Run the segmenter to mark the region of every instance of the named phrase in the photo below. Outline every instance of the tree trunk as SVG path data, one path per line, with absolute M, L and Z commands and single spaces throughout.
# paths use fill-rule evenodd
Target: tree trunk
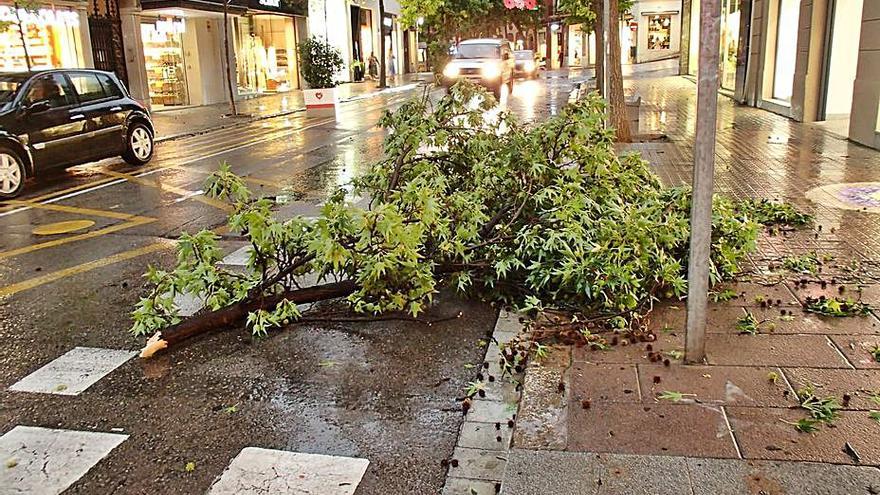
M 220 309 L 188 318 L 183 321 L 162 330 L 149 339 L 146 346 L 142 350 L 140 356 L 144 358 L 151 357 L 155 352 L 194 336 L 237 324 L 251 312 L 262 309 L 271 310 L 280 302 L 285 299 L 297 304 L 309 303 L 346 296 L 356 291 L 356 283 L 352 281 L 343 281 L 290 291 L 283 294 L 242 302 Z
M 604 48 L 605 44 L 605 35 L 602 21 L 603 15 L 603 0 L 594 0 L 593 4 L 596 15 L 594 24 L 595 40 L 595 50 L 596 56 L 595 65 L 596 85 L 600 95 L 605 96 L 606 89 L 602 87 L 604 79 L 604 62 L 605 52 Z
M 631 142 L 631 133 L 629 127 L 625 102 L 621 61 L 620 32 L 619 26 L 620 20 L 618 0 L 609 0 L 609 11 L 610 23 L 608 36 L 610 53 L 608 66 L 609 74 L 609 90 L 608 99 L 611 111 L 610 124 L 615 127 L 617 142 Z
M 233 85 L 232 69 L 231 65 L 228 32 L 229 28 L 228 15 L 229 0 L 224 0 L 223 5 L 223 36 L 227 84 L 228 88 L 231 113 L 234 116 L 238 114 L 235 99 L 235 93 Z
M 27 39 L 24 26 L 21 19 L 19 12 L 19 6 L 18 2 L 15 2 L 13 7 L 14 9 L 19 33 L 22 44 L 27 70 L 30 71 L 32 70 L 32 66 L 30 58 L 28 51 L 27 43 Z
M 379 88 L 387 88 L 386 69 L 386 58 L 385 33 L 384 20 L 385 16 L 384 5 L 384 0 L 379 0 L 378 4 L 379 12 L 380 44 L 379 42 L 380 54 L 379 60 L 380 62 L 380 67 Z

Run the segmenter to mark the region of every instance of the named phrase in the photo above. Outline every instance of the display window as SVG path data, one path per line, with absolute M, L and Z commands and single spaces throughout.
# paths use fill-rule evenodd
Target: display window
M 779 0 L 778 7 L 778 18 L 773 76 L 772 97 L 777 100 L 790 102 L 791 98 L 797 51 L 798 25 L 800 10 L 800 0 Z
M 741 12 L 740 5 L 740 0 L 723 0 L 722 5 L 722 13 L 720 37 L 721 44 L 720 48 L 721 78 L 721 87 L 731 90 L 735 89 L 740 27 Z
M 34 10 L 18 9 L 18 17 L 13 6 L 0 5 L 0 22 L 7 27 L 0 31 L 0 70 L 7 72 L 28 71 L 28 64 L 24 57 L 26 52 L 30 61 L 30 68 L 34 70 L 58 68 L 76 68 L 85 66 L 79 13 L 75 10 L 61 7 L 49 8 L 38 8 Z M 18 18 L 23 25 L 26 48 L 23 44 Z
M 671 50 L 671 26 L 672 16 L 669 14 L 657 14 L 648 16 L 647 46 L 648 50 Z
M 295 28 L 293 18 L 276 15 L 253 15 L 238 18 L 236 24 L 236 36 L 239 49 L 237 55 L 237 81 L 239 94 L 246 94 L 289 91 L 297 88 L 296 71 L 296 61 Z
M 171 106 L 180 106 L 189 104 L 184 61 L 184 51 L 182 45 L 181 37 L 185 30 L 185 21 L 181 18 L 160 18 L 150 21 L 141 23 L 141 32 L 144 49 L 145 62 L 151 105 L 155 108 Z

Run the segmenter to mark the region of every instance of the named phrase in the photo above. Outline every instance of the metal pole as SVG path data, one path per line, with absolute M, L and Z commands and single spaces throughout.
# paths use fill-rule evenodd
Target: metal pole
M 720 0 L 700 0 L 700 42 L 697 93 L 697 114 L 694 156 L 693 188 L 688 276 L 687 324 L 685 361 L 689 363 L 701 363 L 705 356 L 705 336 L 709 281 L 709 270 L 711 239 L 711 227 L 716 123 L 720 36 Z
M 602 51 L 603 49 L 603 66 L 602 95 L 609 101 L 609 68 L 610 46 L 609 40 L 610 36 L 610 31 L 609 0 L 603 0 L 602 27 L 604 33 Z M 607 107 L 607 111 L 610 112 L 610 103 Z

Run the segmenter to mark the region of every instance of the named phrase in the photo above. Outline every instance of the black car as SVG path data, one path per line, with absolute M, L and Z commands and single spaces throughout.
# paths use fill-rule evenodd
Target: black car
M 48 168 L 70 166 L 120 155 L 125 161 L 134 165 L 143 165 L 153 157 L 154 129 L 147 110 L 130 96 L 127 90 L 114 74 L 97 70 L 77 69 L 66 69 L 16 73 L 0 73 L 0 198 L 11 198 L 17 196 L 23 188 L 25 180 Z

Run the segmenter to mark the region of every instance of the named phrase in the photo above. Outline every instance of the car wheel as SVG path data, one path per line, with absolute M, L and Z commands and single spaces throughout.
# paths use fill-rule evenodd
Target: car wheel
M 5 147 L 0 147 L 0 198 L 12 198 L 19 195 L 24 186 L 25 178 L 25 170 L 23 160 L 12 150 Z
M 133 123 L 130 128 L 126 145 L 126 149 L 122 156 L 125 161 L 133 165 L 139 166 L 148 163 L 152 157 L 154 150 L 154 146 L 153 135 L 146 125 L 139 123 Z

